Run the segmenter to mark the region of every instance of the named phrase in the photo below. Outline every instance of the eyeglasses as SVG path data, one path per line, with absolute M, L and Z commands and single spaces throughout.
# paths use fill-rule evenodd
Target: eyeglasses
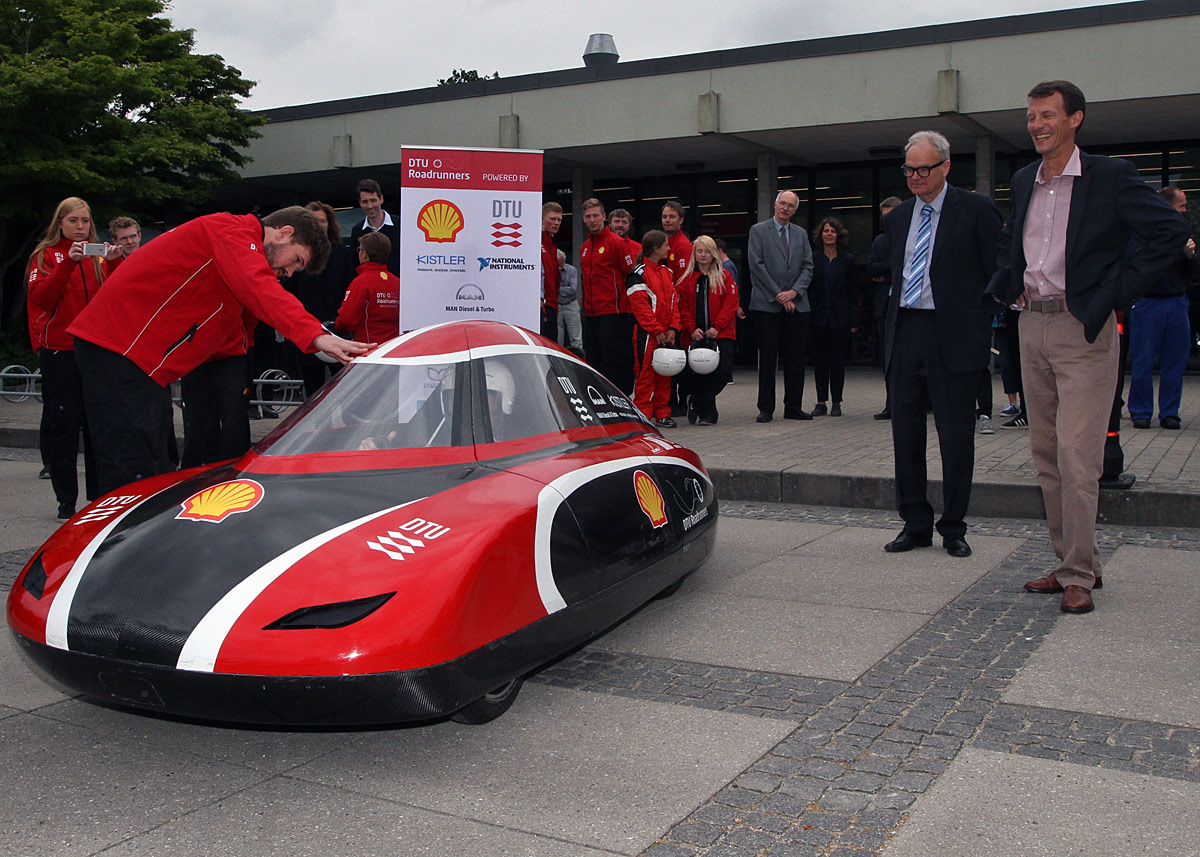
M 902 174 L 907 178 L 915 174 L 923 178 L 928 177 L 932 170 L 946 163 L 948 159 L 943 160 L 931 165 L 915 167 L 910 166 L 906 164 L 901 167 Z

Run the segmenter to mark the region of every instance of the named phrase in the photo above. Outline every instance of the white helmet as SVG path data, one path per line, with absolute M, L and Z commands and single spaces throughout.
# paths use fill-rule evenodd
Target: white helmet
M 696 374 L 705 375 L 715 372 L 720 360 L 719 351 L 703 346 L 691 347 L 688 353 L 688 365 Z
M 687 354 L 681 349 L 677 348 L 660 346 L 655 349 L 652 360 L 652 367 L 659 374 L 665 376 L 673 376 L 681 372 L 687 364 Z
M 484 362 L 487 390 L 497 392 L 501 398 L 501 409 L 505 415 L 512 415 L 515 397 L 515 384 L 510 370 L 497 360 L 487 358 Z

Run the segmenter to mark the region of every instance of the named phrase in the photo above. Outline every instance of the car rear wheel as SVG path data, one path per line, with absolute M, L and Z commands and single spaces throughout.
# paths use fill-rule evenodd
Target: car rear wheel
M 523 679 L 518 677 L 465 706 L 450 716 L 452 720 L 459 723 L 474 725 L 487 723 L 503 714 L 513 703 L 523 683 Z

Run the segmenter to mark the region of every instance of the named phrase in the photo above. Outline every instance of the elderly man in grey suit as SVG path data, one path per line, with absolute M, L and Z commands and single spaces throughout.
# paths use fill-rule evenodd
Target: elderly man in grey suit
M 798 208 L 799 197 L 791 191 L 782 191 L 776 196 L 774 217 L 750 227 L 748 243 L 751 289 L 750 312 L 759 355 L 758 423 L 772 421 L 775 408 L 775 376 L 778 359 L 782 355 L 784 376 L 784 419 L 807 420 L 812 418 L 802 407 L 805 366 L 805 351 L 809 325 L 810 306 L 807 291 L 814 271 L 811 247 L 805 231 L 790 222 Z

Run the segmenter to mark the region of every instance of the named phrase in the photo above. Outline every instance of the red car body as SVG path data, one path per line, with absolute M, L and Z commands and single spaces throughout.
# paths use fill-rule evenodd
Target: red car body
M 687 575 L 710 556 L 718 510 L 710 480 L 696 454 L 662 437 L 619 391 L 575 356 L 529 331 L 496 322 L 463 322 L 408 333 L 357 360 L 240 460 L 146 479 L 97 500 L 60 528 L 35 554 L 10 591 L 7 618 L 22 651 L 47 677 L 71 690 L 120 704 L 206 719 L 287 724 L 363 724 L 420 720 L 457 714 L 478 723 L 504 710 L 524 674 L 593 637 Z

